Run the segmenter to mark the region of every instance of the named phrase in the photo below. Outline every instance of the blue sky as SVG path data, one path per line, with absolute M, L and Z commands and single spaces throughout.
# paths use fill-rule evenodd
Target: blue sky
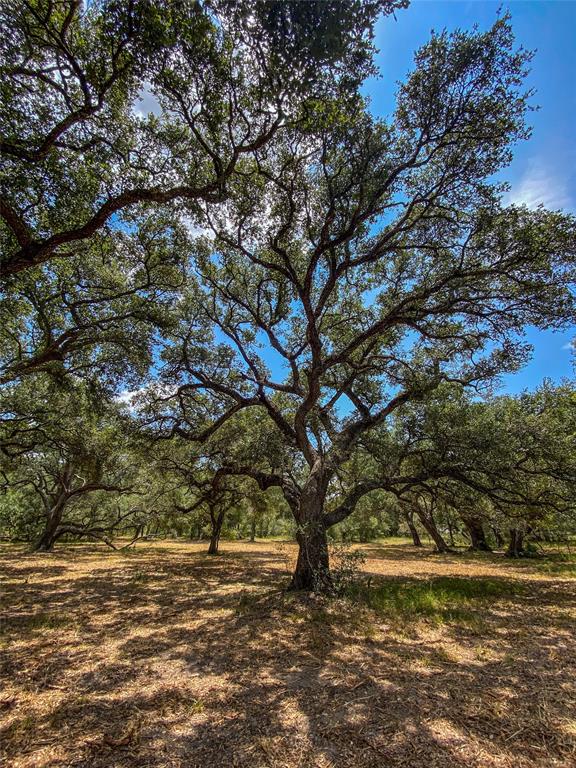
M 569 0 L 538 0 L 503 3 L 489 0 L 413 0 L 409 9 L 397 12 L 396 19 L 386 17 L 377 25 L 376 44 L 380 52 L 376 60 L 383 77 L 369 82 L 366 87 L 375 113 L 384 116 L 393 111 L 395 86 L 410 71 L 414 52 L 429 39 L 431 30 L 463 28 L 470 29 L 476 24 L 482 29 L 490 26 L 496 18 L 499 8 L 510 11 L 518 45 L 536 51 L 527 85 L 537 91 L 531 102 L 540 109 L 529 116 L 533 131 L 532 139 L 517 145 L 513 164 L 501 175 L 511 186 L 509 201 L 535 206 L 540 202 L 552 209 L 562 209 L 576 213 L 576 149 L 573 141 L 576 113 L 576 3 Z M 563 377 L 574 375 L 570 345 L 576 334 L 576 327 L 561 333 L 528 329 L 526 339 L 534 348 L 532 361 L 520 372 L 504 378 L 503 389 L 509 392 L 518 392 L 526 388 L 534 389 L 546 376 L 558 381 Z

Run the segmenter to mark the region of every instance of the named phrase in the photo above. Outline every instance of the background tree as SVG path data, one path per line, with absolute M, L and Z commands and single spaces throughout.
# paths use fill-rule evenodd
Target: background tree
M 26 408 L 33 395 L 37 404 L 35 414 L 27 416 L 30 422 L 35 422 L 33 444 L 24 439 L 16 453 L 8 452 L 3 463 L 2 472 L 5 489 L 18 490 L 22 497 L 19 505 L 25 507 L 28 529 L 37 531 L 35 550 L 50 551 L 58 539 L 66 534 L 103 538 L 127 517 L 118 507 L 114 511 L 97 502 L 103 493 L 125 494 L 133 491 L 137 474 L 126 438 L 116 409 L 96 392 L 81 384 L 67 387 L 66 391 L 51 386 L 49 381 L 36 380 L 33 385 L 28 381 L 11 391 L 13 412 L 18 414 L 19 406 Z M 9 435 L 10 446 L 14 447 L 14 435 Z M 5 503 L 12 504 L 13 494 L 5 499 Z
M 218 547 L 227 512 L 239 506 L 245 495 L 236 478 L 228 478 L 219 474 L 216 456 L 191 450 L 190 445 L 172 440 L 170 445 L 166 446 L 162 456 L 157 465 L 157 469 L 176 482 L 175 486 L 180 492 L 179 497 L 174 504 L 174 510 L 183 515 L 194 515 L 194 526 L 201 531 L 207 519 L 210 527 L 210 537 L 208 554 L 214 555 L 218 553 Z
M 367 471 L 375 475 L 375 467 L 394 462 L 398 469 L 396 485 L 387 486 L 396 493 L 419 498 L 428 505 L 432 503 L 455 515 L 467 532 L 473 549 L 490 549 L 488 535 L 494 536 L 497 546 L 501 546 L 509 528 L 534 529 L 545 520 L 573 517 L 574 509 L 571 490 L 576 476 L 573 384 L 567 383 L 557 386 L 546 383 L 536 391 L 515 397 L 501 396 L 485 400 L 473 399 L 459 386 L 444 387 L 425 400 L 405 408 L 396 418 L 396 452 L 390 446 L 389 434 L 374 435 L 363 444 L 358 466 L 368 467 L 371 459 L 376 464 Z M 509 537 L 520 542 L 521 537 L 514 534 Z

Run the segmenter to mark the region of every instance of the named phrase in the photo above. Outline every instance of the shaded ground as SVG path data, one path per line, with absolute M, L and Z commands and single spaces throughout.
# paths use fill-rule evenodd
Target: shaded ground
M 359 603 L 282 594 L 294 549 L 290 545 L 223 543 L 223 555 L 209 559 L 199 545 L 158 543 L 120 554 L 88 547 L 62 547 L 49 555 L 25 555 L 6 547 L 2 554 L 2 691 L 0 695 L 0 747 L 4 765 L 19 768 L 69 766 L 151 768 L 169 767 L 323 768 L 409 766 L 413 768 L 566 768 L 576 766 L 576 582 L 567 568 L 551 574 L 532 564 L 512 565 L 494 557 L 438 556 L 402 545 L 365 545 L 369 583 L 358 591 Z

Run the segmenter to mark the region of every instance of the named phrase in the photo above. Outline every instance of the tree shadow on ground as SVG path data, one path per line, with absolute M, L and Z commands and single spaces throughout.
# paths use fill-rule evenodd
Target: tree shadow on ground
M 229 766 L 312 768 L 407 766 L 432 768 L 508 766 L 527 768 L 571 765 L 575 739 L 569 723 L 574 717 L 576 657 L 572 620 L 576 598 L 570 583 L 535 579 L 516 590 L 508 579 L 439 577 L 426 586 L 411 577 L 407 560 L 406 577 L 373 581 L 368 605 L 287 593 L 279 555 L 272 550 L 213 558 L 183 550 L 127 557 L 107 557 L 81 562 L 67 556 L 68 569 L 43 582 L 42 574 L 55 563 L 37 560 L 37 577 L 27 584 L 18 581 L 19 561 L 9 563 L 15 598 L 3 625 L 5 692 L 0 700 L 3 723 L 0 734 L 7 766 L 18 759 L 18 766 L 162 767 Z M 389 599 L 377 603 L 378 592 L 395 595 L 405 590 L 396 614 Z M 449 615 L 450 599 L 467 614 Z M 434 610 L 425 611 L 427 589 L 432 594 Z

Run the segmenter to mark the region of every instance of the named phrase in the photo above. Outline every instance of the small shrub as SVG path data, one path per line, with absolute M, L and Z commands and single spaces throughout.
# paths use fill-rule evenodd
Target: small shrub
M 348 595 L 355 586 L 357 586 L 367 579 L 362 573 L 362 569 L 366 561 L 366 557 L 365 553 L 359 550 L 352 550 L 349 545 L 342 543 L 331 547 L 330 557 L 332 564 L 331 572 L 334 591 L 335 595 L 342 597 Z

